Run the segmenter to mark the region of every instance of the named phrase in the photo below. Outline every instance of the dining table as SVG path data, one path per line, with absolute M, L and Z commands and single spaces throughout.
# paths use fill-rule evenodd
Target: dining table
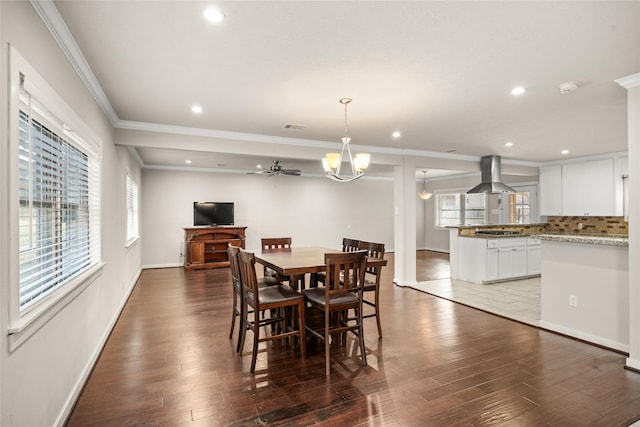
M 305 282 L 304 278 L 306 274 L 311 274 L 310 286 L 316 286 L 317 284 L 313 278 L 315 273 L 327 271 L 324 258 L 325 253 L 342 253 L 342 250 L 316 246 L 310 246 L 308 247 L 295 247 L 287 248 L 265 249 L 260 253 L 255 254 L 256 262 L 266 267 L 275 271 L 281 275 L 290 276 L 290 286 L 294 287 L 299 290 L 300 286 L 304 287 Z M 386 266 L 387 260 L 383 259 L 367 257 L 367 267 Z

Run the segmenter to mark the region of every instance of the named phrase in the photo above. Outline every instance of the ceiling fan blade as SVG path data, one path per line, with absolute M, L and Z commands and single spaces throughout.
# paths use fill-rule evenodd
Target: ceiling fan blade
M 286 175 L 295 176 L 299 176 L 301 175 L 301 171 L 300 170 L 296 170 L 290 169 L 292 170 L 282 170 L 281 173 Z
M 247 174 L 262 174 L 273 175 L 273 171 L 267 170 L 262 170 L 258 171 L 255 171 L 247 172 Z

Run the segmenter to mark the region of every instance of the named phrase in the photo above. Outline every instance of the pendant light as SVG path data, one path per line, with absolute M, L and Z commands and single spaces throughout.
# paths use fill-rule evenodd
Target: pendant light
M 427 182 L 426 177 L 427 171 L 425 170 L 423 171 L 424 177 L 423 189 L 422 192 L 418 193 L 419 197 L 424 200 L 428 200 L 432 195 L 432 193 L 428 192 L 427 193 L 426 186 Z
M 361 177 L 368 166 L 370 158 L 370 154 L 364 153 L 357 154 L 354 159 L 351 152 L 350 145 L 351 138 L 348 135 L 347 108 L 348 104 L 352 102 L 352 98 L 342 98 L 339 102 L 345 106 L 345 132 L 342 138 L 342 149 L 340 153 L 329 153 L 322 159 L 323 167 L 328 178 L 340 182 L 349 182 Z M 341 176 L 340 172 L 343 159 L 347 160 L 345 156 L 345 150 L 348 156 L 348 160 L 351 164 L 351 176 Z

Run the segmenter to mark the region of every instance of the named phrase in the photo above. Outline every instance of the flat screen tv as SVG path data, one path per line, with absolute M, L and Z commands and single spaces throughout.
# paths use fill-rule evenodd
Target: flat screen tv
M 194 202 L 194 226 L 209 226 L 230 225 L 234 225 L 234 202 Z

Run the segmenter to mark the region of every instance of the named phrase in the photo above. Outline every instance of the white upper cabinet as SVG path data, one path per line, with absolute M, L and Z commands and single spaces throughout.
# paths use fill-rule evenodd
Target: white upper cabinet
M 553 216 L 558 216 L 562 214 L 562 166 L 560 165 L 540 167 L 539 178 L 539 192 L 540 196 L 539 201 L 539 211 L 540 215 Z
M 578 163 L 566 164 L 562 166 L 562 216 L 615 216 L 615 206 L 614 163 L 613 159 L 605 159 Z
M 628 157 L 614 159 L 614 170 L 615 192 L 615 216 L 624 216 L 628 222 Z

